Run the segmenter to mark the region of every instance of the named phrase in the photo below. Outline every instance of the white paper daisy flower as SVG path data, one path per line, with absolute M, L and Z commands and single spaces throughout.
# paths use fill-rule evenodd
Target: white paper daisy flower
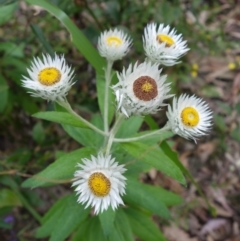
M 111 156 L 105 157 L 100 153 L 97 157 L 91 156 L 91 160 L 87 159 L 86 158 L 82 159 L 83 164 L 77 164 L 82 169 L 75 172 L 73 186 L 77 186 L 75 190 L 79 196 L 78 198 L 78 202 L 83 204 L 86 203 L 86 208 L 91 205 L 95 210 L 96 215 L 97 214 L 106 210 L 110 205 L 114 211 L 120 204 L 124 204 L 121 198 L 122 195 L 125 194 L 125 182 L 126 178 L 122 174 L 127 170 L 123 166 L 118 164 Z
M 118 109 L 124 114 L 128 117 L 133 114 L 134 115 L 140 115 L 153 114 L 160 110 L 160 107 L 166 105 L 162 103 L 166 99 L 172 96 L 168 94 L 169 90 L 170 90 L 169 83 L 165 83 L 166 79 L 166 75 L 160 77 L 161 70 L 159 70 L 157 64 L 152 64 L 149 62 L 145 62 L 139 65 L 136 62 L 133 67 L 131 63 L 127 69 L 123 69 L 122 73 L 117 73 L 119 81 L 116 85 L 112 87 L 115 93 L 118 104 Z
M 64 56 L 60 56 L 56 55 L 52 58 L 49 54 L 43 55 L 42 61 L 40 58 L 34 58 L 30 67 L 27 71 L 28 71 L 29 77 L 23 76 L 22 85 L 30 90 L 30 94 L 35 97 L 40 97 L 47 100 L 56 101 L 61 100 L 59 101 L 64 101 L 67 94 L 69 90 L 74 83 L 72 79 L 73 79 L 73 72 L 71 68 L 66 64 Z
M 201 99 L 194 96 L 189 96 L 183 93 L 178 99 L 174 97 L 172 107 L 169 104 L 168 108 L 167 115 L 169 122 L 169 124 L 173 132 L 187 139 L 193 139 L 196 143 L 196 141 L 200 136 L 205 135 L 209 132 L 212 125 L 212 112 L 206 102 Z
M 122 31 L 123 30 L 113 29 L 115 30 L 104 31 L 100 36 L 98 40 L 98 44 L 97 47 L 99 52 L 101 56 L 106 58 L 107 60 L 114 61 L 121 59 L 127 54 L 130 48 L 132 40 L 131 40 L 129 36 Z
M 170 32 L 170 26 L 165 27 L 161 23 L 158 28 L 156 23 L 151 23 L 146 26 L 144 30 L 143 43 L 144 50 L 147 57 L 151 62 L 169 66 L 176 64 L 178 59 L 184 55 L 189 49 L 186 44 L 188 42 L 182 40 L 181 34 L 177 35 L 175 30 L 173 28 Z

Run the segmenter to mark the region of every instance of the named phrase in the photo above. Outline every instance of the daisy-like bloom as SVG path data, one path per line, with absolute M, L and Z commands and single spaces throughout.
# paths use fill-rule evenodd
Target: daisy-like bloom
M 174 96 L 172 107 L 169 104 L 167 115 L 169 122 L 169 124 L 173 132 L 187 139 L 192 139 L 196 142 L 199 136 L 206 135 L 209 131 L 212 125 L 212 113 L 205 101 L 195 96 L 189 96 L 183 93 L 178 99 Z
M 123 58 L 128 52 L 130 48 L 132 40 L 121 30 L 116 29 L 112 30 L 111 29 L 108 31 L 104 31 L 100 36 L 98 40 L 98 44 L 97 47 L 100 54 L 103 57 L 110 61 L 115 61 Z
M 146 26 L 144 30 L 143 43 L 144 50 L 147 57 L 151 62 L 161 64 L 168 66 L 171 66 L 179 62 L 176 61 L 186 53 L 189 49 L 186 44 L 187 41 L 182 40 L 181 34 L 177 35 L 175 30 L 173 28 L 170 32 L 170 26 L 163 27 L 165 26 L 161 23 L 158 28 L 155 23 L 151 23 Z
M 123 69 L 122 73 L 117 73 L 119 81 L 116 85 L 112 87 L 115 93 L 118 104 L 118 108 L 122 113 L 128 117 L 133 114 L 136 115 L 140 115 L 153 114 L 160 110 L 160 107 L 164 105 L 163 100 L 173 96 L 168 94 L 169 90 L 170 90 L 169 83 L 165 83 L 166 75 L 160 77 L 161 70 L 159 70 L 157 64 L 152 64 L 149 62 L 145 62 L 139 65 L 136 62 L 133 67 L 131 63 L 127 69 Z
M 73 186 L 77 186 L 75 190 L 79 196 L 77 201 L 80 203 L 86 203 L 86 208 L 91 205 L 95 210 L 96 214 L 105 210 L 111 205 L 112 209 L 115 210 L 119 204 L 124 204 L 121 198 L 122 195 L 125 194 L 125 182 L 126 178 L 122 175 L 126 170 L 122 165 L 118 165 L 114 158 L 110 156 L 105 157 L 99 153 L 97 157 L 91 156 L 91 160 L 87 159 L 86 158 L 82 159 L 83 164 L 77 164 L 82 169 L 75 172 Z
M 71 68 L 67 65 L 65 61 L 64 56 L 60 56 L 56 55 L 53 57 L 47 54 L 45 56 L 43 53 L 43 59 L 38 58 L 34 58 L 30 67 L 27 71 L 28 71 L 29 77 L 23 76 L 22 85 L 32 91 L 28 92 L 35 97 L 40 97 L 47 100 L 56 101 L 64 101 L 67 94 L 69 90 L 74 83 L 72 79 L 73 79 L 73 72 Z

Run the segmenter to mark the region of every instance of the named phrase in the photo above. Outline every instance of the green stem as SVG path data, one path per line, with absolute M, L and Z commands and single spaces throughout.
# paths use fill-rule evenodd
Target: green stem
M 16 193 L 20 200 L 23 205 L 36 220 L 41 224 L 42 220 L 42 218 L 35 210 L 24 196 L 20 191 L 17 185 L 14 180 L 9 178 L 9 185 L 14 191 Z
M 161 129 L 147 134 L 142 135 L 137 137 L 129 138 L 114 138 L 113 141 L 116 142 L 131 142 L 141 140 L 149 137 L 154 135 L 158 135 L 165 131 L 170 130 L 170 127 L 167 125 L 165 126 Z
M 104 136 L 108 136 L 109 134 L 101 130 L 83 118 L 79 115 L 72 109 L 70 105 L 67 101 L 67 100 L 65 101 L 58 101 L 57 103 L 63 107 L 70 113 L 77 117 L 79 120 L 85 124 L 90 128 L 95 131 Z
M 125 118 L 125 115 L 121 114 L 120 113 L 117 119 L 114 124 L 114 125 L 111 130 L 109 134 L 108 141 L 107 143 L 105 155 L 108 156 L 110 153 L 111 148 L 115 135 L 117 132 L 122 122 Z
M 104 132 L 107 133 L 108 133 L 109 129 L 108 118 L 109 102 L 109 88 L 111 81 L 111 71 L 113 63 L 113 62 L 108 60 L 107 63 L 107 67 L 105 71 L 105 90 L 104 107 L 104 117 L 103 115 L 104 123 Z

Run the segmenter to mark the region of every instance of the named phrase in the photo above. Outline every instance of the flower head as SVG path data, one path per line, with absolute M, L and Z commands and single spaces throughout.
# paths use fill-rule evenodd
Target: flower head
M 100 36 L 98 40 L 98 50 L 101 56 L 106 58 L 107 60 L 114 61 L 121 59 L 128 53 L 132 41 L 122 30 L 114 29 L 115 30 L 104 31 Z
M 64 101 L 67 94 L 69 90 L 74 83 L 72 79 L 73 79 L 73 72 L 71 68 L 67 65 L 65 61 L 64 56 L 60 56 L 56 55 L 53 57 L 47 54 L 45 56 L 43 53 L 43 59 L 38 58 L 34 58 L 32 62 L 32 66 L 27 70 L 30 77 L 23 76 L 22 85 L 27 88 L 31 90 L 30 92 L 32 96 L 36 97 L 40 97 L 47 100 L 56 101 L 61 100 L 59 101 Z
M 76 171 L 74 175 L 76 181 L 73 182 L 73 186 L 76 186 L 76 191 L 79 195 L 78 200 L 79 203 L 86 203 L 86 208 L 90 205 L 95 208 L 95 213 L 97 214 L 104 211 L 111 205 L 112 209 L 116 209 L 119 204 L 123 204 L 121 197 L 121 195 L 125 194 L 125 182 L 126 178 L 122 174 L 126 170 L 122 165 L 118 165 L 114 158 L 111 158 L 111 156 L 105 157 L 100 153 L 97 157 L 91 156 L 91 160 L 87 159 L 86 158 L 82 159 L 83 164 L 78 164 L 81 170 Z
M 124 114 L 128 117 L 133 114 L 138 115 L 153 114 L 160 110 L 160 107 L 164 105 L 163 102 L 164 99 L 171 97 L 168 93 L 170 89 L 169 84 L 165 84 L 166 75 L 160 77 L 161 70 L 159 70 L 157 64 L 153 64 L 153 65 L 149 62 L 145 62 L 139 65 L 136 62 L 133 67 L 131 63 L 127 69 L 123 69 L 122 73 L 117 73 L 119 81 L 116 85 L 112 87 L 115 92 L 117 103 L 118 101 L 118 109 Z
M 177 134 L 183 137 L 188 139 L 192 139 L 196 142 L 197 138 L 202 135 L 206 135 L 210 129 L 212 125 L 212 113 L 209 108 L 207 104 L 201 99 L 194 96 L 189 96 L 183 93 L 178 99 L 174 97 L 172 107 L 169 104 L 167 115 L 172 131 Z
M 189 49 L 186 44 L 187 41 L 182 40 L 181 34 L 177 35 L 175 30 L 173 28 L 170 32 L 170 26 L 163 27 L 165 26 L 161 23 L 157 29 L 156 23 L 151 23 L 146 26 L 144 30 L 143 43 L 144 50 L 146 55 L 151 62 L 161 64 L 168 66 L 171 66 L 177 63 L 177 60 L 186 53 Z

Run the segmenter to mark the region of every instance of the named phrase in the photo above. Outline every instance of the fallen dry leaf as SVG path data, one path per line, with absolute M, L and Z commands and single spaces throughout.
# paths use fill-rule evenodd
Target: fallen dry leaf
M 164 234 L 166 237 L 168 241 L 200 241 L 196 238 L 190 238 L 188 234 L 183 230 L 177 227 L 173 224 L 171 226 L 165 227 L 163 229 Z

